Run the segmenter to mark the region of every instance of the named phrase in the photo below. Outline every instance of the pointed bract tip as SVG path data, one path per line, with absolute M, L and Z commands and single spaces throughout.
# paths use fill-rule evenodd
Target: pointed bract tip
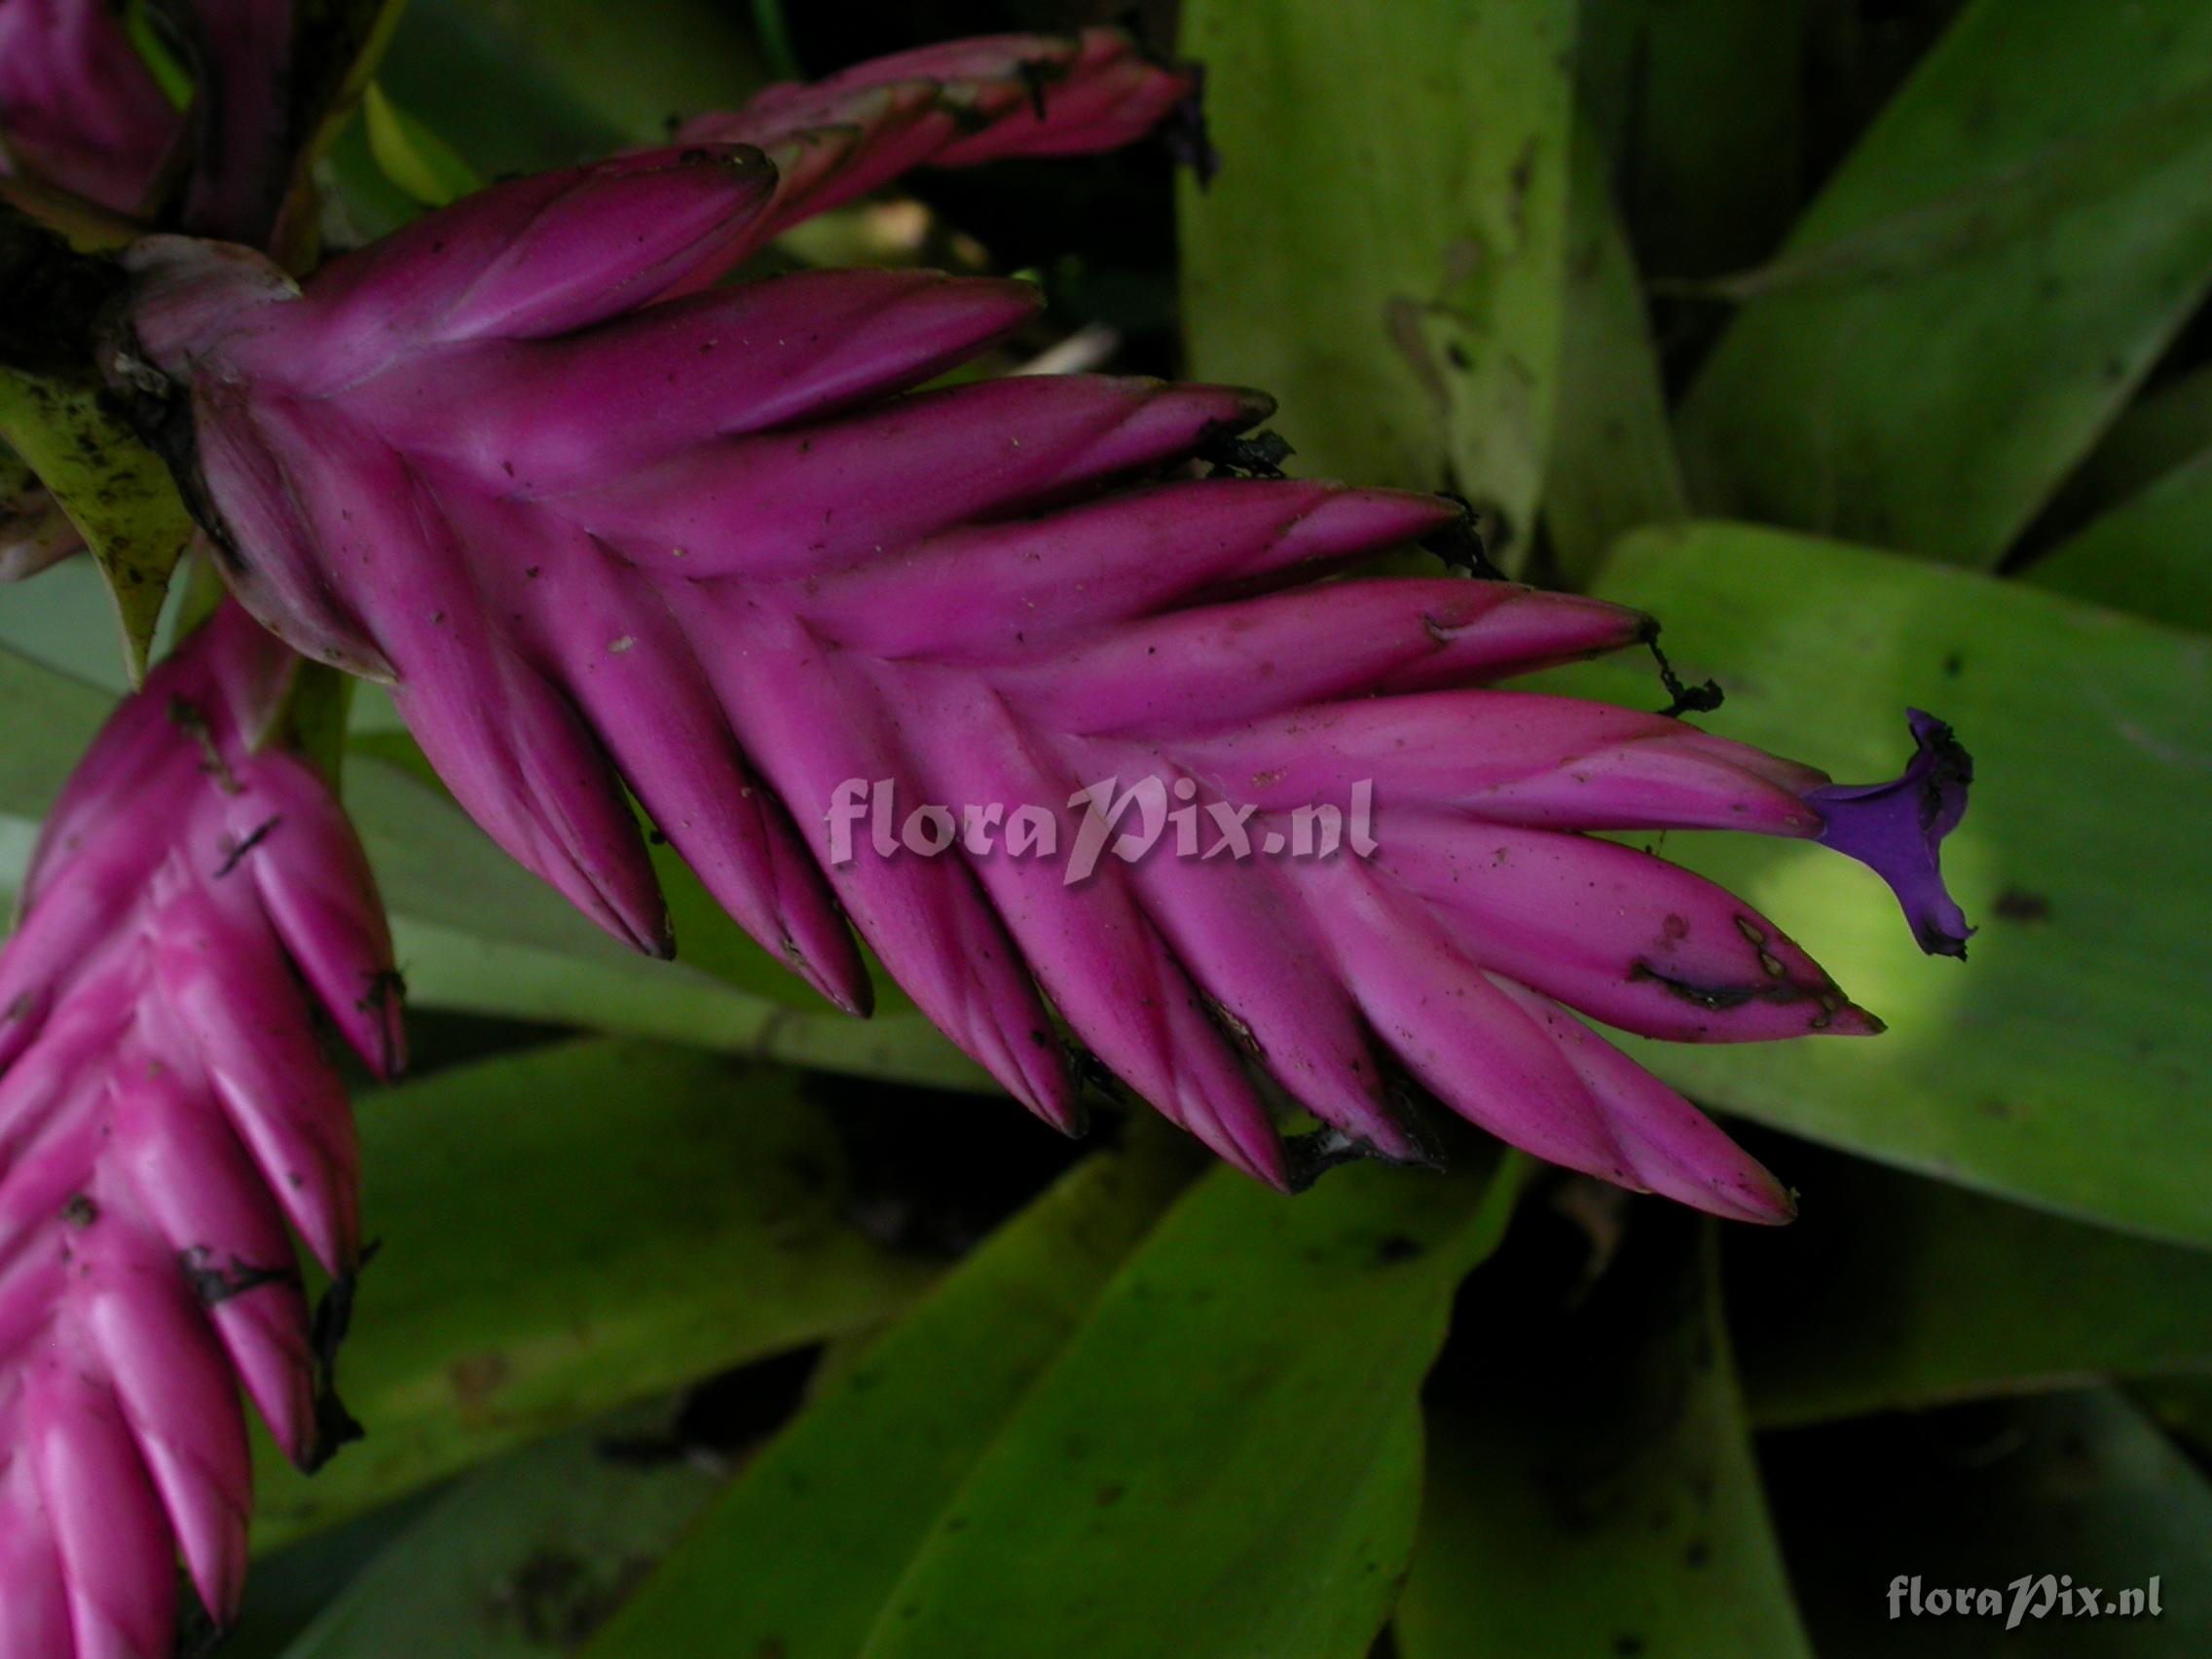
M 1799 1217 L 1798 1196 L 1795 1189 L 1786 1187 L 1769 1176 L 1770 1188 L 1747 1189 L 1735 1197 L 1743 1200 L 1734 1212 L 1734 1218 L 1757 1225 L 1781 1227 L 1792 1223 Z
M 1972 758 L 1947 723 L 1920 710 L 1906 711 L 1917 750 L 1898 780 L 1876 785 L 1832 786 L 1813 791 L 1805 799 L 1822 815 L 1824 826 L 1816 840 L 1873 868 L 1892 887 L 1924 952 L 1966 958 L 1966 940 L 1975 932 L 1944 885 L 1940 867 L 1940 843 L 1963 820 L 1973 773 Z
M 1382 1156 L 1372 1144 L 1334 1126 L 1325 1126 L 1317 1131 L 1282 1137 L 1282 1180 L 1268 1183 L 1291 1194 L 1304 1193 L 1332 1168 L 1373 1158 L 1395 1163 L 1419 1163 L 1428 1167 L 1441 1167 L 1441 1162 L 1432 1157 L 1395 1158 Z

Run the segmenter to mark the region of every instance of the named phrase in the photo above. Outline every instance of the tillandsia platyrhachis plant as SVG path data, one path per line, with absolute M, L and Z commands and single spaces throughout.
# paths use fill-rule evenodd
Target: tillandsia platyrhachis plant
M 345 1424 L 329 1404 L 286 1223 L 341 1283 L 359 1260 L 357 1154 L 347 1100 L 313 1024 L 317 1008 L 380 1076 L 398 1066 L 401 1037 L 389 940 L 366 860 L 321 773 L 268 735 L 299 659 L 228 603 L 121 705 L 49 816 L 23 887 L 19 928 L 0 955 L 0 1650 L 14 1656 L 165 1654 L 172 1634 L 178 1551 L 208 1612 L 227 1622 L 242 1587 L 252 1481 L 238 1392 L 240 1382 L 288 1455 L 312 1462 Z
M 1968 762 L 1940 723 L 1914 717 L 1922 753 L 1899 784 L 1857 788 L 1661 716 L 1491 687 L 1494 681 L 1651 638 L 1641 612 L 1489 580 L 1334 577 L 1372 553 L 1456 531 L 1461 509 L 1426 495 L 1191 471 L 1271 411 L 1260 392 L 1148 381 L 1028 378 L 919 390 L 1025 323 L 1036 297 L 1018 282 L 831 271 L 713 286 L 778 231 L 913 166 L 1109 148 L 1155 127 L 1192 88 L 1102 31 L 963 43 L 879 62 L 693 124 L 681 146 L 497 186 L 297 281 L 246 247 L 174 236 L 141 240 L 105 338 L 104 366 L 176 471 L 258 632 L 227 608 L 122 714 L 49 828 L 24 929 L 0 966 L 23 1037 L 0 1118 L 60 1125 L 0 1166 L 18 1254 L 23 1340 L 1 1565 L 30 1652 L 142 1649 L 171 1604 L 150 1563 L 176 1541 L 218 1618 L 234 1605 L 245 1501 L 235 1404 L 192 1291 L 290 1450 L 310 1445 L 302 1312 L 273 1202 L 338 1272 L 355 1251 L 345 1109 L 312 1046 L 285 952 L 372 1062 L 389 1054 L 388 950 L 358 851 L 302 762 L 251 743 L 286 650 L 391 682 L 396 706 L 453 793 L 500 844 L 620 940 L 665 954 L 670 931 L 623 785 L 742 926 L 838 1005 L 865 1013 L 870 995 L 849 920 L 937 1023 L 1043 1118 L 1073 1128 L 1078 1091 L 1049 1005 L 1081 1047 L 1239 1169 L 1282 1187 L 1343 1153 L 1425 1158 L 1409 1088 L 1550 1161 L 1744 1220 L 1785 1220 L 1789 1196 L 1701 1114 L 1574 1017 L 1689 1042 L 1878 1029 L 1775 925 L 1718 887 L 1590 831 L 1697 826 L 1821 839 L 1884 870 L 1929 949 L 1961 949 L 1966 928 L 1936 877 L 1936 846 L 1962 811 Z M 932 849 L 838 838 L 878 785 L 915 801 L 1036 812 L 1037 833 L 1081 846 L 1132 799 L 1197 839 L 1071 870 L 970 826 Z M 1375 803 L 1374 841 L 1322 858 L 1243 856 L 1344 810 Z M 121 1482 L 130 1559 L 92 1554 L 83 1494 Z M 166 1365 L 194 1378 L 190 1423 L 136 1402 Z M 93 1138 L 112 1124 L 118 1145 L 190 1143 L 160 1183 Z M 68 926 L 100 945 L 39 978 Z M 1286 1101 L 1327 1125 L 1301 1144 L 1276 1126 Z
M 1419 1135 L 1393 1102 L 1384 1053 L 1459 1114 L 1552 1161 L 1743 1218 L 1782 1219 L 1788 1195 L 1692 1108 L 1562 1011 L 1678 1041 L 1732 1041 L 1877 1028 L 1776 926 L 1711 883 L 1581 830 L 1699 826 L 1870 843 L 1836 827 L 1895 796 L 1837 796 L 1822 774 L 1650 715 L 1477 686 L 1650 636 L 1639 612 L 1491 581 L 1307 579 L 1455 524 L 1458 509 L 1433 498 L 1327 485 L 1166 475 L 1271 410 L 1247 389 L 1092 378 L 1021 379 L 914 391 L 1023 321 L 1035 302 L 1019 284 L 880 273 L 813 273 L 698 293 L 847 176 L 881 177 L 871 142 L 914 162 L 960 125 L 891 87 L 866 93 L 884 122 L 834 139 L 730 117 L 755 145 L 693 145 L 495 187 L 294 284 L 263 260 L 174 239 L 140 242 L 113 375 L 150 408 L 254 612 L 303 651 L 382 678 L 438 773 L 494 837 L 621 940 L 665 952 L 668 926 L 621 782 L 758 940 L 848 1009 L 867 1002 L 847 915 L 926 1013 L 1035 1112 L 1070 1126 L 1077 1102 L 1045 997 L 1086 1050 L 1234 1164 L 1280 1186 L 1299 1177 L 1255 1071 L 1330 1126 L 1319 1146 L 1418 1158 Z M 892 780 L 912 799 L 1072 811 L 1087 785 L 1150 779 L 1214 822 L 1269 824 L 1367 781 L 1390 817 L 1371 860 L 1154 859 L 1099 866 L 1084 879 L 1011 856 L 830 856 L 839 786 Z M 1935 817 L 1903 852 L 1928 872 L 1965 773 L 1959 756 L 1911 800 Z M 787 94 L 809 123 L 847 100 Z M 1074 73 L 1069 119 L 1094 125 Z M 982 46 L 938 55 L 972 72 Z

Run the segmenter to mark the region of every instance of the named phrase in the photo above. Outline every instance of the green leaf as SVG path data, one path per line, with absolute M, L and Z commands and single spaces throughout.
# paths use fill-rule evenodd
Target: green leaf
M 1738 1317 L 1742 1371 L 1753 1417 L 1764 1427 L 1934 1405 L 1992 1393 L 2051 1389 L 2095 1377 L 2212 1368 L 2212 1255 L 2062 1220 L 1937 1183 L 1799 1149 L 1788 1158 L 1802 1195 L 1800 1220 L 1779 1234 L 1730 1237 L 1730 1293 Z
M 1412 1544 L 1419 1487 L 1407 1416 L 1444 1337 L 1453 1291 L 1501 1236 L 1519 1185 L 1517 1162 L 1448 1178 L 1370 1164 L 1343 1169 L 1293 1200 L 1219 1169 L 1198 1184 L 1118 1275 L 1092 1314 L 993 1441 L 883 1607 L 864 1651 L 873 1659 L 940 1653 L 1153 1655 L 1169 1630 L 1179 1655 L 1365 1655 L 1386 1616 Z
M 2212 1119 L 2204 1109 L 2212 1048 L 2200 992 L 2212 972 L 2212 690 L 2202 671 L 2207 642 L 1991 578 L 1747 526 L 1697 524 L 1630 536 L 1605 567 L 1596 592 L 1654 609 L 1685 676 L 1716 675 L 1730 695 L 1709 729 L 1821 764 L 1848 783 L 1894 777 L 1907 750 L 1903 708 L 1925 707 L 1952 720 L 1977 761 L 1973 806 L 1943 851 L 1952 886 L 1980 931 L 1967 965 L 1921 956 L 1887 891 L 1868 870 L 1809 844 L 1735 836 L 1667 836 L 1664 853 L 1725 881 L 1806 944 L 1851 994 L 1890 1022 L 1883 1037 L 1703 1048 L 1626 1040 L 1639 1058 L 1705 1101 L 1881 1161 L 2115 1227 L 2199 1244 L 2212 1242 Z M 1621 659 L 1563 677 L 1574 689 L 1647 707 L 1655 697 L 1646 665 Z
M 502 1457 L 461 1479 L 412 1528 L 385 1548 L 285 1652 L 285 1659 L 386 1659 L 401 1653 L 436 1653 L 440 1659 L 520 1659 L 571 1648 L 605 1617 L 719 1489 L 715 1477 L 684 1457 L 644 1461 L 607 1450 L 615 1435 L 652 1429 L 660 1414 L 634 1413 Z
M 84 751 L 112 707 L 112 696 L 0 645 L 0 706 L 8 710 L 9 740 L 0 743 L 0 815 L 35 822 L 51 807 Z
M 67 558 L 39 573 L 36 580 L 0 584 L 0 650 L 14 651 L 67 678 L 79 691 L 96 686 L 103 695 L 87 704 L 92 711 L 83 734 L 87 739 L 115 697 L 129 689 L 128 665 L 116 646 L 116 610 L 105 579 L 92 559 Z M 185 608 L 181 604 L 170 608 L 155 637 L 153 650 L 158 657 L 165 647 L 165 636 Z M 192 570 L 189 557 L 171 579 L 172 590 Z M 79 547 L 83 544 L 71 526 L 69 535 Z
M 248 1592 L 239 1619 L 226 1632 L 219 1650 L 225 1659 L 278 1659 L 290 1644 L 345 1589 L 384 1546 L 395 1540 L 442 1494 L 430 1488 L 362 1515 L 356 1519 L 258 1557 L 251 1564 Z
M 367 141 L 374 159 L 387 177 L 418 203 L 430 207 L 442 206 L 481 187 L 482 180 L 435 132 L 393 104 L 374 81 L 367 88 L 361 110 Z
M 2212 449 L 2212 364 L 2166 381 L 2126 407 L 2056 495 L 2038 527 L 2072 534 L 2099 514 L 2116 507 L 2197 455 Z
M 1257 7 L 1237 0 L 1196 0 L 1184 10 L 1183 49 L 1209 64 L 1208 113 L 1225 166 L 1209 189 L 1185 188 L 1182 204 L 1183 313 L 1196 375 L 1267 387 L 1283 400 L 1282 425 L 1309 474 L 1420 487 L 1455 486 L 1502 513 L 1510 537 L 1525 545 L 1542 479 L 1559 353 L 1575 8 L 1568 0 L 1531 0 L 1510 8 L 1466 0 L 1415 0 L 1387 8 L 1301 0 Z
M 1668 276 L 1703 276 L 1748 264 L 1770 250 L 1797 205 L 1802 165 L 1803 56 L 1807 0 L 1584 0 L 1578 81 L 1583 104 L 1598 126 L 1604 163 L 1645 266 Z
M 1455 1659 L 1473 1654 L 1637 1654 L 1651 1659 L 1774 1659 L 1809 1654 L 1768 1519 L 1719 1308 L 1714 1223 L 1679 1212 L 1644 1209 L 1636 1216 L 1618 1259 L 1573 1314 L 1545 1320 L 1512 1315 L 1513 1284 L 1469 1287 L 1483 1343 L 1476 1375 L 1437 1391 L 1452 1404 L 1432 1411 L 1429 1481 L 1420 1542 L 1393 1626 L 1402 1659 Z
M 1567 287 L 1550 471 L 1541 507 L 1557 572 L 1568 586 L 1583 586 L 1618 535 L 1643 525 L 1682 519 L 1688 511 L 1658 362 L 1635 262 L 1610 195 L 1597 139 L 1586 124 L 1576 131 L 1568 216 Z
M 1803 1470 L 1804 1480 L 1776 1480 L 1776 1505 L 1802 1605 L 1824 1656 L 1947 1659 L 1981 1653 L 2038 1659 L 2164 1659 L 2212 1649 L 2212 1486 L 2135 1406 L 2116 1390 L 2102 1389 L 2017 1403 L 1962 1444 L 1941 1433 L 1899 1432 L 1894 1422 L 1869 1423 L 1801 1447 L 1784 1467 Z M 2006 1628 L 2017 1581 L 2046 1576 L 2053 1604 L 2062 1585 L 2097 1589 L 2104 1603 L 2103 1617 L 2025 1610 L 2017 1628 Z M 1995 1591 L 1998 1611 L 1939 1614 L 1930 1609 L 1933 1593 L 1960 1587 Z M 2114 1617 L 2114 1601 L 2122 1590 L 2143 1591 L 2158 1577 L 2161 1616 Z M 1899 1617 L 1892 1618 L 1889 1591 L 1900 1575 Z M 1910 1601 L 1915 1576 L 1922 1601 L 1917 1616 Z
M 193 527 L 164 463 L 144 447 L 112 408 L 105 393 L 91 377 L 45 376 L 0 367 L 0 437 L 30 466 L 84 537 L 105 578 L 116 607 L 127 670 L 133 684 L 144 677 L 148 651 L 166 593 L 169 576 L 192 536 Z
M 2051 590 L 2125 609 L 2175 625 L 2212 632 L 2212 446 L 2094 520 L 2028 570 L 2028 580 Z
M 731 1651 L 758 1651 L 773 1640 L 787 1655 L 1157 1654 L 1166 1631 L 1178 1655 L 1364 1655 L 1385 1614 L 1412 1537 L 1419 1476 L 1413 1407 L 1459 1277 L 1493 1246 L 1513 1203 L 1516 1166 L 1447 1179 L 1368 1165 L 1335 1172 L 1310 1193 L 1289 1200 L 1220 1169 L 1196 1184 L 1092 1302 L 1052 1299 L 1056 1328 L 1015 1342 L 1022 1375 L 1007 1376 L 993 1318 L 962 1324 L 939 1338 L 918 1329 L 960 1292 L 963 1273 L 763 1456 L 686 1552 L 592 1651 L 594 1658 L 677 1651 L 709 1630 Z M 995 1385 L 988 1406 L 942 1427 L 943 1378 L 978 1372 Z
M 671 119 L 737 106 L 769 80 L 737 7 L 711 0 L 633 0 L 615 7 L 595 0 L 415 0 L 381 70 L 385 89 L 486 177 L 579 163 L 621 145 L 665 141 Z
M 125 24 L 132 46 L 172 106 L 181 112 L 189 107 L 194 88 L 191 71 L 176 55 L 163 28 L 157 25 L 154 15 L 159 0 L 129 0 L 123 9 Z
M 2070 0 L 1974 0 L 1830 180 L 1701 374 L 1680 414 L 1682 452 L 1699 506 L 1975 565 L 1995 562 L 2105 425 L 2212 283 L 2212 12 L 2192 0 L 2083 8 Z
M 733 1653 L 782 1652 L 786 1659 L 850 1659 L 934 1521 L 1022 1396 L 1089 1312 L 1114 1272 L 1153 1226 L 1188 1176 L 1181 1147 L 1155 1133 L 1125 1151 L 1093 1156 L 991 1237 L 764 1451 L 590 1648 L 596 1659 L 660 1655 L 707 1646 Z
M 722 1368 L 873 1324 L 918 1290 L 926 1270 L 884 1252 L 846 1219 L 842 1168 L 833 1133 L 786 1074 L 746 1070 L 708 1055 L 634 1043 L 594 1042 L 557 1047 L 453 1070 L 359 1101 L 369 1231 L 383 1245 L 362 1278 L 354 1329 L 338 1368 L 343 1396 L 369 1435 L 309 1479 L 261 1442 L 256 1544 L 264 1548 L 344 1518 L 523 1442 Z

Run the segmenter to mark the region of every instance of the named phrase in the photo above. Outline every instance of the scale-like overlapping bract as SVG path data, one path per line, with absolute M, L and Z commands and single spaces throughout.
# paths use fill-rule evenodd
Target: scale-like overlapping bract
M 1428 497 L 1320 484 L 1172 476 L 1199 449 L 1265 417 L 1269 400 L 1240 388 L 1095 378 L 1028 378 L 913 390 L 1026 319 L 1034 300 L 1020 284 L 894 273 L 813 273 L 669 300 L 738 260 L 789 211 L 783 179 L 756 149 L 694 147 L 498 186 L 328 269 L 299 291 L 269 268 L 180 242 L 142 245 L 133 350 L 189 395 L 201 483 L 245 602 L 302 650 L 392 679 L 399 711 L 457 797 L 505 847 L 615 935 L 651 951 L 670 947 L 663 908 L 621 788 L 624 780 L 738 922 L 844 1007 L 867 1000 L 847 915 L 929 1015 L 1038 1113 L 1066 1124 L 1076 1105 L 1046 998 L 1083 1044 L 1161 1110 L 1263 1180 L 1294 1178 L 1257 1073 L 1355 1143 L 1397 1158 L 1419 1150 L 1389 1095 L 1385 1055 L 1458 1112 L 1545 1158 L 1730 1214 L 1779 1219 L 1787 1196 L 1700 1115 L 1561 1009 L 1663 1037 L 1709 1042 L 1872 1028 L 1776 926 L 1699 877 L 1578 830 L 1696 826 L 1815 836 L 1823 775 L 1652 715 L 1484 688 L 1495 680 L 1644 638 L 1639 613 L 1489 581 L 1305 579 L 1450 525 L 1456 509 Z M 1037 804 L 1079 830 L 1069 796 L 1098 780 L 1151 778 L 1254 816 L 1258 831 L 1371 779 L 1381 846 L 1373 858 L 1107 861 L 1073 884 L 1058 862 L 1004 856 L 830 855 L 830 808 L 846 780 L 894 780 L 909 802 Z
M 309 1324 L 287 1223 L 331 1273 L 349 1272 L 358 1258 L 356 1145 L 344 1092 L 314 1029 L 318 1007 L 379 1074 L 397 1065 L 401 1039 L 389 942 L 366 860 L 320 774 L 296 753 L 253 746 L 297 661 L 233 605 L 224 607 L 120 707 L 54 807 L 26 877 L 20 925 L 0 954 L 0 1654 L 107 1659 L 169 1651 L 180 1550 L 203 1604 L 221 1621 L 237 1610 L 252 1494 L 240 1385 L 292 1456 L 313 1456 L 318 1428 Z

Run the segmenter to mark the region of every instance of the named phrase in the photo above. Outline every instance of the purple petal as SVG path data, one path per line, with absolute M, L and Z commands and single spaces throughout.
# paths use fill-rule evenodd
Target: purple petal
M 1966 958 L 1966 942 L 1974 931 L 1944 886 L 1940 868 L 1940 843 L 1963 819 L 1973 772 L 1972 758 L 1945 722 L 1917 709 L 1907 712 L 1917 750 L 1900 778 L 1886 784 L 1827 787 L 1812 792 L 1806 799 L 1825 820 L 1818 841 L 1873 868 L 1894 889 L 1924 952 Z

